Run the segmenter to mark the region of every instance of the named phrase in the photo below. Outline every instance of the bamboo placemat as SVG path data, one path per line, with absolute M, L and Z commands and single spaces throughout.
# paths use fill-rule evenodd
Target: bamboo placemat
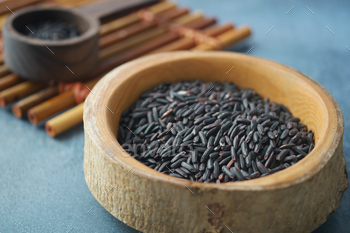
M 248 26 L 235 27 L 232 23 L 216 24 L 216 19 L 206 17 L 203 12 L 199 11 L 192 12 L 188 9 L 179 7 L 174 3 L 165 1 L 102 24 L 100 28 L 99 55 L 100 63 L 93 73 L 88 77 L 92 80 L 82 83 L 39 83 L 22 79 L 10 71 L 3 62 L 2 45 L 2 38 L 0 42 L 0 106 L 4 107 L 10 105 L 15 116 L 21 118 L 28 116 L 29 121 L 34 125 L 45 122 L 46 130 L 49 135 L 53 137 L 65 131 L 82 122 L 83 110 L 83 102 L 93 87 L 103 75 L 112 69 L 128 61 L 144 55 L 162 52 L 180 50 L 220 50 L 232 45 L 248 37 L 251 32 Z M 80 6 L 97 1 L 89 0 L 15 0 L 8 1 L 6 0 L 0 3 L 0 24 L 2 25 L 8 14 L 28 5 L 37 4 L 43 4 L 64 5 L 68 7 Z M 52 118 L 56 113 L 60 114 Z M 4 6 L 7 11 L 3 10 Z

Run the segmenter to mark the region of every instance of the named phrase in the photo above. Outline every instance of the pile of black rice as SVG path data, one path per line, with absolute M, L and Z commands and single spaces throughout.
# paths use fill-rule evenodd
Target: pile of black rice
M 270 102 L 268 98 L 264 99 L 252 89 L 238 88 L 234 83 L 207 83 L 197 80 L 195 81 L 183 81 L 176 83 L 163 83 L 142 94 L 140 99 L 122 114 L 118 135 L 118 141 L 129 154 L 140 162 L 157 171 L 172 176 L 200 182 L 231 182 L 247 180 L 265 176 L 280 171 L 293 165 L 306 156 L 314 147 L 313 134 L 311 130 L 307 131 L 307 126 L 300 123 L 300 119 L 292 116 L 290 112 L 284 105 Z

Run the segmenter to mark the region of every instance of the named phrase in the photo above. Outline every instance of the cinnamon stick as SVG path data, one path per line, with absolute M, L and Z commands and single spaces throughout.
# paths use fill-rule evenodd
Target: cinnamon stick
M 45 119 L 57 113 L 74 105 L 75 104 L 74 95 L 73 91 L 67 91 L 52 98 L 40 104 L 33 107 L 28 110 L 28 117 L 30 122 L 35 125 L 39 123 Z
M 21 118 L 26 114 L 29 109 L 51 98 L 55 96 L 59 93 L 57 87 L 48 87 L 21 100 L 12 106 L 12 111 L 17 118 Z
M 24 80 L 20 78 L 15 74 L 10 74 L 1 78 L 0 79 L 0 91 L 2 91 L 8 88 L 24 81 Z
M 0 92 L 0 107 L 4 107 L 8 104 L 18 99 L 20 99 L 31 94 L 44 88 L 46 84 L 30 81 L 25 81 L 27 82 L 20 83 L 16 85 L 6 89 Z
M 51 119 L 45 123 L 45 128 L 47 133 L 52 137 L 54 137 L 80 123 L 83 121 L 83 110 L 84 102 L 83 102 L 63 113 Z

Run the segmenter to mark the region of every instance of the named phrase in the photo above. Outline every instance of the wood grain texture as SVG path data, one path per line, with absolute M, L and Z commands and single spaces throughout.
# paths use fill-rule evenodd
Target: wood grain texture
M 215 50 L 225 48 L 242 40 L 250 36 L 251 32 L 250 28 L 247 26 L 241 26 L 233 29 L 221 34 L 216 37 L 218 43 L 204 43 L 200 44 L 190 50 L 200 51 Z
M 79 7 L 78 9 L 93 17 L 102 21 L 110 20 L 111 18 L 115 18 L 123 16 L 139 9 L 145 7 L 153 5 L 159 1 L 157 0 L 127 0 L 129 1 L 121 0 L 102 0 L 90 3 Z
M 128 225 L 145 232 L 236 232 L 310 232 L 326 221 L 327 217 L 334 212 L 341 202 L 343 193 L 348 185 L 342 142 L 343 138 L 344 123 L 341 111 L 337 103 L 327 90 L 318 83 L 305 75 L 289 67 L 267 60 L 241 54 L 222 52 L 173 52 L 144 57 L 125 64 L 106 75 L 93 89 L 94 95 L 89 95 L 84 105 L 84 126 L 85 132 L 84 169 L 86 182 L 93 195 L 111 214 Z M 183 79 L 194 80 L 199 78 L 205 81 L 232 81 L 239 86 L 253 88 L 264 97 L 268 96 L 271 101 L 284 104 L 297 117 L 315 133 L 315 148 L 307 157 L 293 166 L 277 173 L 265 177 L 247 181 L 223 184 L 204 184 L 176 178 L 157 172 L 137 161 L 124 151 L 116 140 L 116 135 L 121 113 L 139 98 L 140 94 L 163 82 L 175 82 Z M 227 74 L 226 73 L 234 65 L 233 69 Z M 207 210 L 208 206 L 214 214 Z
M 74 105 L 75 103 L 74 95 L 73 91 L 67 91 L 52 98 L 40 104 L 33 107 L 28 110 L 28 118 L 31 123 L 35 125 L 40 123 L 40 122 L 53 115 L 57 113 Z
M 99 46 L 100 48 L 104 48 L 111 45 L 135 35 L 144 31 L 149 30 L 149 29 L 157 26 L 157 22 L 153 21 L 154 22 L 145 22 L 141 21 L 141 22 L 133 24 L 124 28 L 111 33 L 100 38 L 99 42 Z M 170 13 L 161 17 L 164 20 L 170 20 L 178 17 L 188 13 L 188 9 L 178 9 L 174 8 L 176 9 L 171 9 L 164 12 L 164 13 L 168 13 L 169 12 Z
M 0 92 L 0 107 L 4 107 L 8 104 L 13 102 L 14 101 L 22 98 L 38 91 L 44 88 L 45 87 L 45 83 L 41 83 L 30 81 L 26 81 L 13 86 L 4 90 Z
M 126 51 L 127 50 L 139 45 L 165 33 L 166 29 L 161 27 L 157 27 L 146 31 L 133 36 L 132 36 L 126 40 L 121 41 L 99 51 L 99 59 L 100 61 L 105 60 L 121 53 Z
M 184 37 L 176 41 L 165 45 L 146 54 L 147 55 L 158 53 L 165 52 L 180 50 L 187 50 L 193 48 L 196 44 L 195 40 L 192 38 L 186 37 Z M 205 35 L 210 36 L 216 36 L 228 31 L 232 29 L 234 27 L 230 24 L 226 24 L 224 25 L 214 25 L 205 29 L 202 31 Z
M 23 79 L 19 78 L 16 74 L 10 74 L 0 78 L 0 91 L 2 91 L 6 89 L 19 83 L 23 82 Z
M 45 128 L 47 133 L 52 137 L 54 137 L 59 134 L 65 131 L 82 122 L 83 118 L 83 109 L 84 103 L 81 103 L 76 106 L 61 114 L 51 119 L 45 123 Z
M 0 77 L 4 76 L 10 73 L 10 71 L 6 65 L 5 64 L 1 64 L 3 65 L 0 65 Z
M 12 106 L 12 111 L 17 118 L 21 118 L 26 114 L 29 109 L 53 97 L 59 93 L 57 87 L 48 87 L 23 99 L 22 99 L 16 103 Z
M 0 14 L 8 13 L 10 12 L 9 9 L 13 11 L 14 11 L 19 8 L 32 4 L 42 1 L 43 0 L 4 0 L 0 1 Z
M 100 35 L 102 36 L 113 32 L 136 23 L 140 22 L 141 19 L 138 13 L 132 13 L 134 14 L 127 15 L 112 21 L 108 23 L 101 26 L 99 32 Z M 148 11 L 154 14 L 157 14 L 173 8 L 176 6 L 174 3 L 165 1 L 160 3 L 159 3 L 147 8 L 147 12 Z

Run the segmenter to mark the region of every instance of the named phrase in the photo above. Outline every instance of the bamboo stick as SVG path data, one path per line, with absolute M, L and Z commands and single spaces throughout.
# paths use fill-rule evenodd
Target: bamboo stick
M 117 43 L 125 39 L 152 28 L 158 25 L 157 24 L 156 22 L 144 23 L 146 22 L 142 22 L 140 23 L 134 24 L 127 27 L 127 28 L 116 31 L 101 38 L 100 37 L 99 43 L 99 47 L 102 49 L 115 43 Z
M 2 91 L 10 87 L 20 83 L 24 81 L 24 80 L 20 78 L 15 74 L 10 74 L 1 78 L 0 79 L 0 91 Z
M 197 11 L 190 14 L 185 15 L 174 20 L 173 24 L 179 26 L 180 26 L 191 23 L 199 19 L 202 19 L 204 17 L 203 12 L 199 11 Z
M 45 89 L 44 89 L 25 98 L 19 101 L 15 104 L 12 107 L 12 111 L 14 115 L 18 118 L 22 118 L 27 112 L 29 109 L 51 98 L 55 96 L 59 93 L 57 87 L 49 87 Z
M 157 27 L 157 28 L 152 29 L 133 36 L 126 40 L 124 40 L 108 47 L 99 51 L 99 59 L 100 61 L 105 60 L 120 53 L 138 45 L 142 43 L 150 40 L 156 37 L 165 33 L 166 29 L 161 27 Z
M 115 61 L 115 66 L 118 66 L 124 63 L 141 56 L 147 53 L 148 52 L 153 50 L 163 45 L 167 44 L 180 38 L 180 35 L 176 32 L 168 32 L 160 37 L 149 42 L 141 46 L 135 48 L 127 52 L 120 55 Z
M 45 128 L 47 133 L 52 137 L 54 137 L 80 123 L 83 121 L 83 110 L 84 102 L 83 102 L 78 105 L 59 115 L 51 119 L 45 123 Z
M 67 91 L 52 98 L 28 110 L 28 117 L 30 122 L 35 125 L 39 123 L 45 119 L 57 113 L 74 105 L 75 104 L 74 95 L 73 91 Z
M 185 15 L 189 13 L 189 9 L 185 8 L 174 8 L 167 10 L 167 11 L 156 14 L 157 20 L 159 20 L 159 22 L 162 22 L 172 20 L 181 16 Z
M 234 25 L 230 23 L 226 23 L 228 24 L 220 25 L 214 25 L 203 30 L 202 33 L 209 36 L 217 36 L 225 32 L 234 28 Z
M 104 74 L 103 75 L 84 83 L 77 82 L 72 84 L 72 89 L 62 93 L 54 97 L 43 102 L 43 98 L 39 98 L 42 103 L 32 106 L 28 111 L 27 109 L 29 121 L 33 124 L 37 124 L 49 117 L 60 111 L 72 106 L 75 104 L 83 102 L 95 84 L 102 78 Z M 59 88 L 56 86 L 57 93 Z M 27 101 L 30 102 L 32 101 Z
M 106 48 L 101 50 L 99 54 L 99 57 L 100 61 L 104 61 L 113 56 L 120 54 L 125 51 L 140 44 L 144 43 L 154 38 L 162 35 L 166 33 L 167 29 L 163 27 L 159 26 L 161 27 L 154 28 L 138 34 L 131 37 L 127 40 L 124 40 Z M 203 19 L 203 15 L 200 11 L 196 13 L 190 14 L 182 16 L 176 19 L 174 25 L 181 26 L 187 25 L 189 24 Z
M 104 48 L 112 44 L 113 44 L 137 34 L 150 29 L 157 26 L 157 22 L 153 21 L 151 22 L 141 22 L 133 24 L 122 29 L 111 33 L 100 38 L 99 43 L 100 48 Z M 175 9 L 171 9 L 164 12 L 162 13 L 167 13 L 166 16 L 158 16 L 164 20 L 170 20 L 178 17 L 188 13 L 188 9 L 181 9 L 173 8 Z
M 6 64 L 2 64 L 1 66 L 0 64 L 0 77 L 4 76 L 10 73 L 10 70 L 4 65 Z
M 220 42 L 221 46 L 224 48 L 241 40 L 247 37 L 251 34 L 250 28 L 247 26 L 242 26 L 238 28 L 233 30 L 228 31 L 218 36 L 217 37 L 217 38 Z M 218 49 L 217 48 L 215 44 L 205 43 L 207 44 L 201 44 L 193 48 L 192 50 L 201 51 L 214 50 Z
M 148 53 L 146 55 L 158 53 L 163 52 L 181 50 L 187 50 L 192 48 L 195 47 L 196 43 L 194 39 L 195 38 L 184 37 L 176 41 L 163 46 Z M 216 36 L 225 32 L 232 29 L 233 27 L 232 25 L 228 24 L 224 25 L 215 25 L 203 30 L 202 33 L 208 36 Z
M 201 29 L 207 27 L 216 23 L 216 19 L 214 18 L 201 18 L 186 24 L 185 23 L 185 27 L 194 30 Z
M 0 32 L 2 29 L 2 27 L 7 17 L 11 14 L 11 11 L 13 11 L 14 11 L 22 7 L 30 4 L 31 1 L 33 5 L 34 4 L 37 3 L 43 0 L 16 0 L 18 1 L 12 0 L 6 0 L 4 1 L 0 1 L 0 15 L 1 13 L 0 20 Z M 9 9 L 11 9 L 12 10 L 10 11 Z
M 43 0 L 4 0 L 0 1 L 0 14 L 9 13 L 9 11 L 7 8 L 11 9 L 13 11 L 17 9 L 34 3 L 42 1 Z
M 101 37 L 112 32 L 115 31 L 119 30 L 127 26 L 140 22 L 140 17 L 138 13 L 134 13 L 117 19 L 101 26 L 99 32 Z M 160 13 L 173 8 L 177 5 L 171 2 L 164 1 L 153 6 L 147 8 L 149 12 L 150 12 L 154 14 Z
M 151 54 L 168 51 L 182 50 L 189 49 L 195 46 L 195 42 L 194 38 L 190 38 L 185 36 L 185 37 L 171 43 L 169 43 L 157 49 L 155 49 L 145 55 Z M 208 19 L 204 18 L 195 21 L 186 25 L 186 28 L 195 29 L 199 29 L 204 28 L 215 23 L 217 19 L 213 18 Z
M 0 106 L 3 107 L 9 103 L 10 103 L 16 100 L 16 99 L 20 99 L 31 94 L 44 88 L 46 84 L 42 83 L 39 83 L 31 81 L 25 81 L 27 82 L 20 83 L 7 89 L 0 92 Z
M 194 39 L 186 37 L 184 37 L 176 41 L 163 46 L 150 52 L 145 55 L 147 55 L 164 52 L 180 50 L 187 50 L 195 46 L 196 45 Z
M 228 32 L 218 36 L 217 38 L 219 39 L 221 43 L 223 48 L 225 48 L 242 40 L 246 38 L 251 35 L 251 31 L 249 27 L 247 26 L 242 26 L 234 30 L 228 31 Z

